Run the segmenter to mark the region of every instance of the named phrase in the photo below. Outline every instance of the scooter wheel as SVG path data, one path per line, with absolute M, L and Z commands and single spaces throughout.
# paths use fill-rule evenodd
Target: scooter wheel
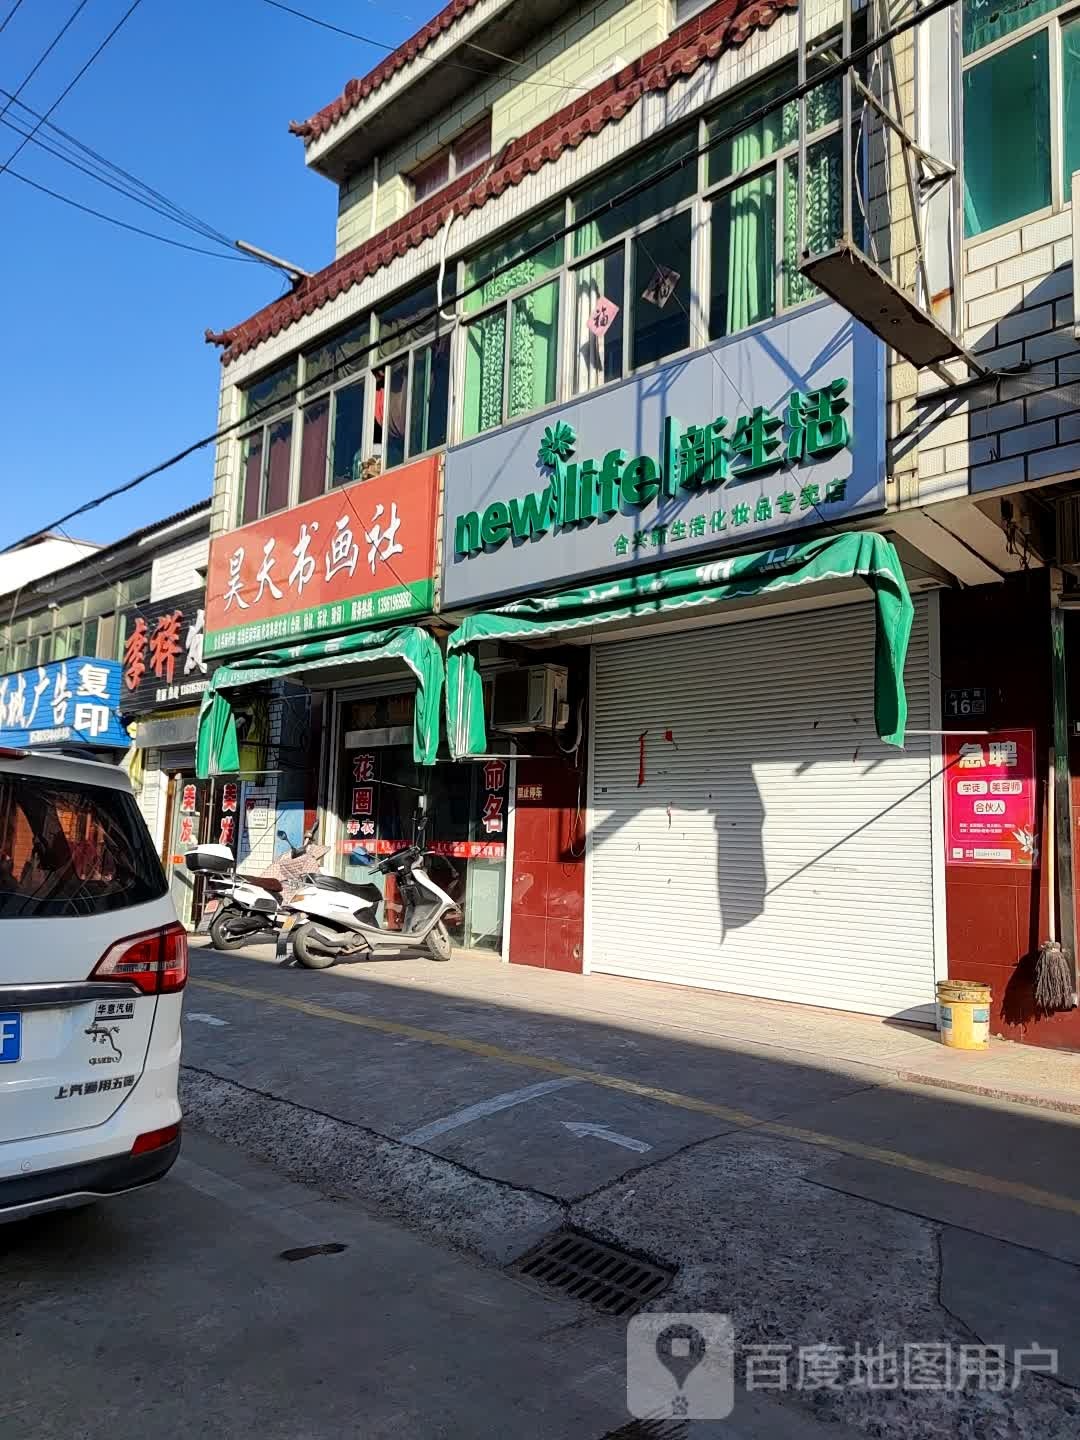
M 449 961 L 452 955 L 452 943 L 448 932 L 443 922 L 439 921 L 428 934 L 426 941 L 427 948 L 432 959 L 442 962 Z
M 219 951 L 227 951 L 236 949 L 242 946 L 254 936 L 247 926 L 242 933 L 234 933 L 229 924 L 234 912 L 228 908 L 215 914 L 209 925 L 209 936 L 213 947 Z
M 313 927 L 308 923 L 294 930 L 291 937 L 295 955 L 301 964 L 307 968 L 319 969 L 328 968 L 334 963 L 336 956 L 331 952 L 325 952 L 319 947 L 317 936 L 312 934 Z

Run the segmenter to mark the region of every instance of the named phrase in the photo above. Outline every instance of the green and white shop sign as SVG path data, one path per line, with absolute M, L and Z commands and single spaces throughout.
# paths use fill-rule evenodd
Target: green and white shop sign
M 590 575 L 674 562 L 701 551 L 748 547 L 820 523 L 832 526 L 885 507 L 884 346 L 838 307 L 825 302 L 449 450 L 446 458 L 443 604 L 453 606 L 574 581 Z

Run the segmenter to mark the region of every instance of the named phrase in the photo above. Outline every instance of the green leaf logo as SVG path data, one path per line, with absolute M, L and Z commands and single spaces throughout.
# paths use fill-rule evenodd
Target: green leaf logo
M 577 439 L 575 431 L 569 424 L 560 421 L 545 428 L 537 454 L 539 463 L 550 468 L 556 468 L 561 461 L 565 461 L 573 452 Z

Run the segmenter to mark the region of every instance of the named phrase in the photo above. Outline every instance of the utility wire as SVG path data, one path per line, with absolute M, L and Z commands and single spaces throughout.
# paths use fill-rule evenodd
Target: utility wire
M 15 1 L 8 13 L 0 24 L 0 32 L 1 34 L 8 24 L 20 7 L 24 0 L 15 0 Z
M 214 238 L 231 247 L 233 243 L 230 238 L 197 214 L 178 205 L 166 195 L 110 159 L 52 121 L 45 121 L 43 116 L 24 101 L 18 100 L 18 107 L 29 115 L 31 119 L 44 121 L 43 128 L 51 132 L 71 148 L 113 175 L 129 182 L 136 190 L 144 192 L 146 196 L 168 207 L 180 218 L 202 228 L 208 238 Z M 14 117 L 20 126 L 29 123 L 20 117 Z M 11 98 L 6 91 L 0 88 L 0 96 Z M 35 137 L 35 144 L 46 143 Z
M 0 166 L 0 174 L 4 173 L 42 126 L 91 67 L 141 2 L 141 0 L 132 0 L 132 4 L 110 31 L 53 103 L 11 154 Z M 22 87 L 21 85 L 15 93 L 16 99 Z M 87 0 L 81 0 L 80 10 Z
M 396 51 L 399 47 L 340 27 L 330 22 L 285 4 L 280 0 L 263 0 L 270 6 L 318 27 L 374 47 L 389 53 Z M 523 79 L 518 83 L 567 91 L 586 92 L 590 87 L 559 82 L 533 79 Z M 456 61 L 444 60 L 439 64 L 455 69 L 479 75 L 489 80 L 497 78 L 495 72 Z M 516 67 L 520 67 L 522 63 L 477 46 L 471 47 Z
M 138 192 L 104 176 L 60 149 L 54 147 L 36 136 L 32 137 L 9 120 L 0 120 L 0 124 L 29 139 L 35 145 L 89 177 L 131 201 L 202 238 L 212 240 L 234 252 L 236 247 L 226 239 L 220 239 L 215 232 L 200 224 L 196 225 L 178 217 L 173 208 L 146 199 Z M 17 178 L 27 180 L 21 173 L 9 170 Z M 233 253 L 219 258 L 240 259 Z M 68 200 L 66 196 L 58 194 L 57 198 Z M 44 191 L 45 187 L 40 185 L 36 187 Z M 79 203 L 71 199 L 73 206 Z M 218 252 L 205 251 L 210 255 Z
M 5 115 L 12 101 L 18 97 L 29 83 L 67 31 L 85 6 L 88 0 L 81 0 L 65 23 L 57 33 L 17 88 L 12 99 L 8 101 L 0 112 L 0 116 Z M 7 18 L 10 19 L 15 10 L 11 10 Z
M 227 255 L 218 250 L 212 250 L 196 246 L 153 232 L 97 210 L 49 188 L 8 167 L 6 173 L 13 178 L 36 190 L 76 209 L 120 228 L 186 251 L 236 263 L 260 264 L 256 259 L 238 255 Z
M 907 15 L 884 33 L 854 49 L 848 57 L 824 66 L 804 82 L 793 87 L 710 136 L 707 142 L 664 164 L 599 205 L 521 251 L 472 284 L 464 286 L 455 298 L 456 303 L 481 290 L 492 280 L 547 250 L 555 240 L 562 239 L 664 180 L 787 105 L 843 73 L 848 68 L 929 17 L 952 7 L 956 0 L 934 0 Z M 200 450 L 252 425 L 257 419 L 279 411 L 285 401 L 294 399 L 305 390 L 337 375 L 340 365 L 333 365 L 269 403 L 195 441 L 172 456 L 64 514 L 52 524 L 41 526 L 3 549 L 0 554 L 17 548 L 41 533 L 95 509 L 179 463 Z M 438 327 L 440 312 L 437 305 L 413 318 L 411 329 L 432 319 Z M 352 353 L 350 363 L 378 348 L 384 341 L 377 340 Z

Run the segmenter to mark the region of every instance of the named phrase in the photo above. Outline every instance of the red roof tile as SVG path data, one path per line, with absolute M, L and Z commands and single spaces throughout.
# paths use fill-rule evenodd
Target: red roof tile
M 219 332 L 205 331 L 206 342 L 224 346 L 223 363 L 231 362 L 334 299 L 348 289 L 434 235 L 451 215 L 463 216 L 563 154 L 622 117 L 648 92 L 662 91 L 726 49 L 743 43 L 755 29 L 769 28 L 779 12 L 797 9 L 797 0 L 721 0 L 687 22 L 663 42 L 576 101 L 510 143 L 494 158 L 463 174 L 410 210 L 406 215 L 314 275 L 299 282 L 291 294 L 273 302 L 242 323 Z M 470 7 L 476 0 L 456 0 L 429 24 L 433 25 Z

